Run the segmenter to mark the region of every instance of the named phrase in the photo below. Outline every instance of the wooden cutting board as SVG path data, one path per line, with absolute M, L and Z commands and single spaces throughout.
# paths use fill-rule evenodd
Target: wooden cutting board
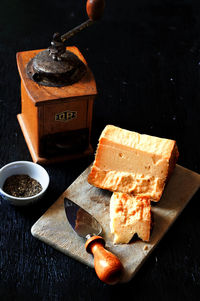
M 78 204 L 92 214 L 101 224 L 103 228 L 103 235 L 106 241 L 106 248 L 116 254 L 120 259 L 124 267 L 124 273 L 122 278 L 122 282 L 127 282 L 132 278 L 153 250 L 169 228 L 176 219 L 200 186 L 200 175 L 192 171 L 177 165 L 173 174 L 165 190 L 161 200 L 157 203 L 152 203 L 152 209 L 154 216 L 155 223 L 150 240 L 150 242 L 146 243 L 138 240 L 129 244 L 113 245 L 113 238 L 110 232 L 109 205 L 111 194 L 112 193 L 92 186 L 86 181 L 90 170 L 90 166 L 69 186 L 59 198 L 33 226 L 31 230 L 32 235 L 60 251 L 93 268 L 93 257 L 85 251 L 84 245 L 85 241 L 74 232 L 66 219 L 63 200 L 65 196 Z

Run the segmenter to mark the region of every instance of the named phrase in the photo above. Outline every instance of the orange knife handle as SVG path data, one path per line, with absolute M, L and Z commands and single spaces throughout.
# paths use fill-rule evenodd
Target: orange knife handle
M 120 261 L 117 257 L 117 256 L 110 252 L 104 248 L 105 244 L 105 242 L 103 238 L 99 236 L 91 236 L 86 242 L 85 247 L 88 253 L 92 253 L 94 257 L 94 265 L 96 273 L 100 280 L 108 284 L 116 284 L 120 280 L 123 268 L 123 267 Z

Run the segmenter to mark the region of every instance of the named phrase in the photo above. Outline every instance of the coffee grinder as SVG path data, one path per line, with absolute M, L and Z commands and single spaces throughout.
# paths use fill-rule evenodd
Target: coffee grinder
M 83 157 L 91 154 L 93 150 L 90 142 L 92 119 L 93 103 L 97 93 L 96 83 L 93 75 L 85 59 L 77 47 L 66 47 L 64 43 L 72 36 L 91 25 L 101 18 L 105 4 L 105 0 L 87 0 L 86 9 L 89 19 L 83 23 L 66 33 L 62 35 L 54 33 L 50 48 L 43 50 L 34 50 L 21 52 L 17 53 L 17 64 L 21 80 L 21 114 L 17 115 L 18 120 L 33 161 L 37 163 L 44 164 L 59 162 Z

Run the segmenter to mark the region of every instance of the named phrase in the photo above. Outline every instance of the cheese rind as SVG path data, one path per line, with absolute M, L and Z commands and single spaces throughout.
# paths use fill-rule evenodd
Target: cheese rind
M 117 244 L 129 243 L 132 238 L 135 234 L 144 241 L 149 241 L 150 237 L 151 225 L 151 203 L 150 198 L 146 197 L 141 197 L 123 193 L 113 193 L 113 194 L 110 200 L 110 227 L 111 231 L 114 235 L 114 243 Z
M 89 183 L 97 187 L 110 190 L 138 195 L 151 197 L 153 201 L 159 201 L 161 197 L 166 182 L 170 176 L 175 166 L 178 156 L 178 150 L 175 141 L 146 135 L 141 135 L 135 132 L 128 131 L 108 124 L 103 131 L 100 137 L 98 147 L 96 153 L 95 160 L 88 178 Z

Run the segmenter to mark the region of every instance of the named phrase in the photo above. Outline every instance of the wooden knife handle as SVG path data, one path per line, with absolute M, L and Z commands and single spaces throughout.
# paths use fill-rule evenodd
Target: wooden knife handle
M 105 242 L 103 238 L 99 236 L 93 236 L 87 240 L 85 246 L 87 252 L 92 253 L 94 257 L 94 265 L 96 273 L 100 280 L 108 284 L 116 284 L 120 280 L 123 268 L 123 267 L 120 261 L 117 257 L 117 256 L 113 254 L 104 248 L 105 244 Z

